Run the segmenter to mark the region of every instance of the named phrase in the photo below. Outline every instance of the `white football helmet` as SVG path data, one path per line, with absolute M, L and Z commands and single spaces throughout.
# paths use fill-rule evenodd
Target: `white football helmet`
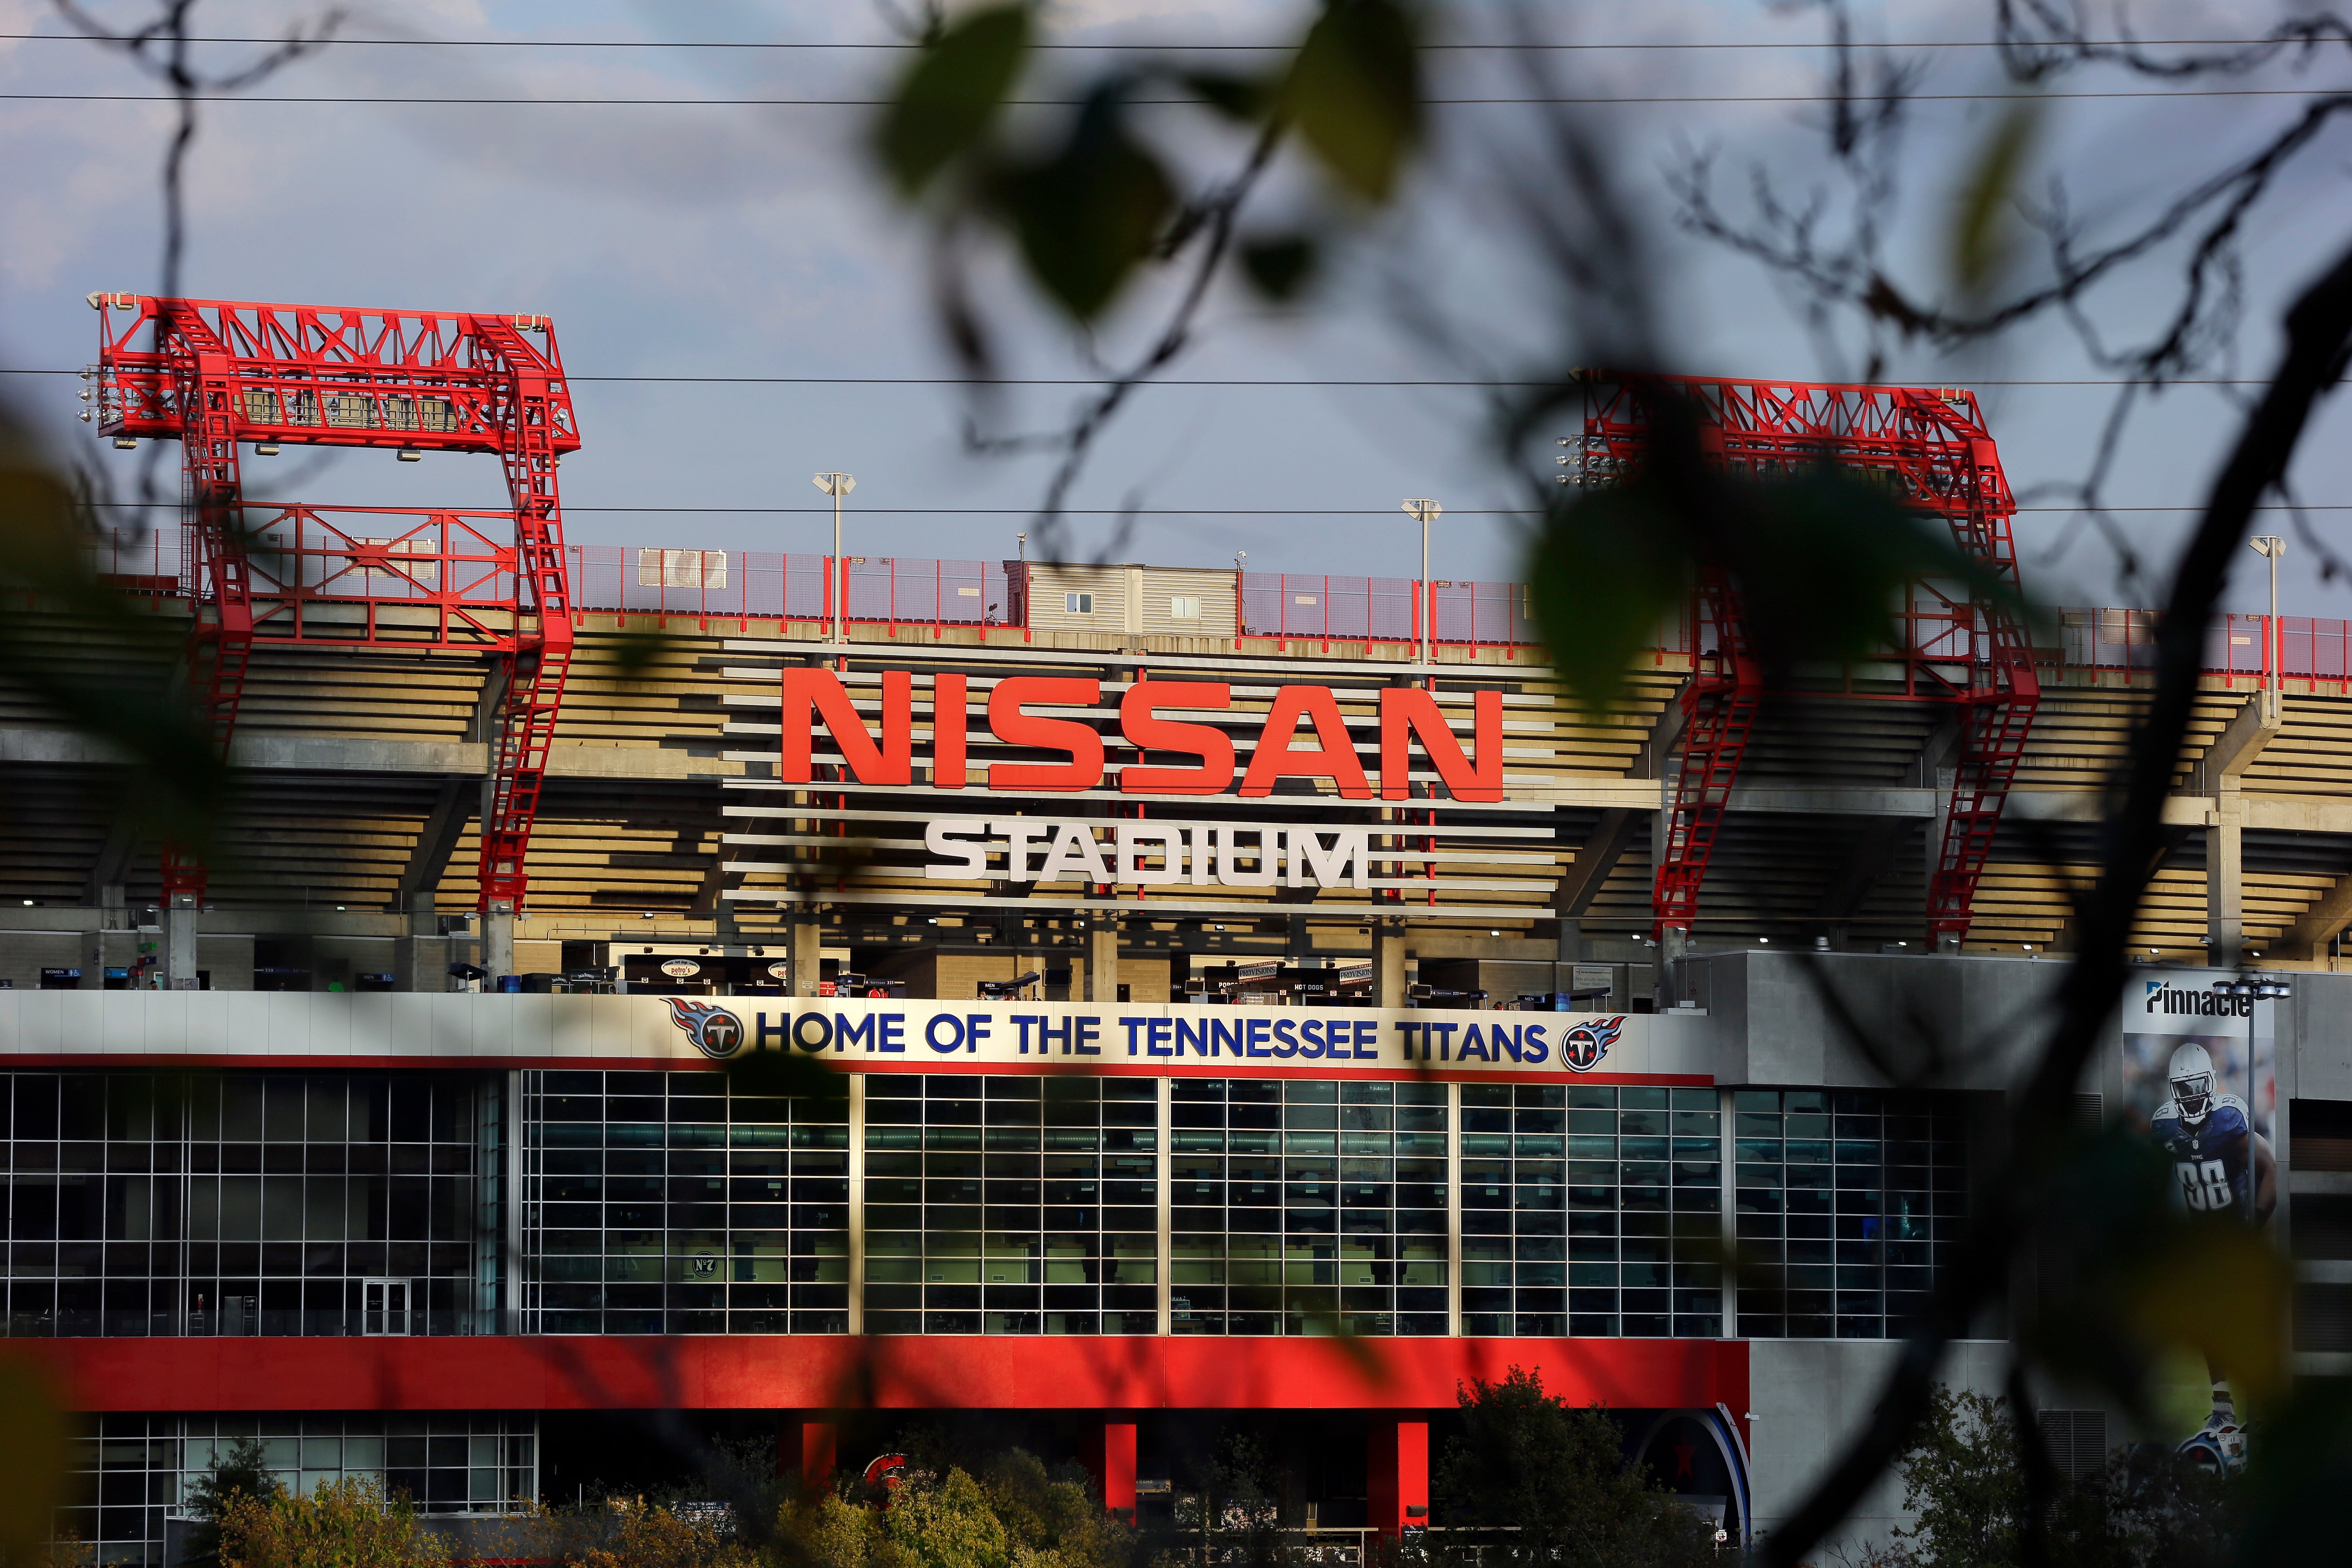
M 2214 1069 L 2208 1051 L 2201 1046 L 2191 1042 L 2177 1048 L 2170 1058 L 2168 1073 L 2173 1098 L 2179 1108 L 2183 1124 L 2191 1128 L 2200 1125 L 2210 1113 L 2214 1098 Z

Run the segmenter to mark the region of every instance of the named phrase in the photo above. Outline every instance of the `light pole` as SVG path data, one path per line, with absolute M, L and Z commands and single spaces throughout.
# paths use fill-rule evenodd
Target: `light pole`
M 2242 971 L 2231 980 L 2212 982 L 2211 990 L 2246 1002 L 2248 1064 L 2246 1110 L 2249 1137 L 2249 1169 L 2251 1181 L 2252 1163 L 2251 1141 L 2254 1129 L 2254 1112 L 2257 1103 L 2255 1085 L 2255 1046 L 2253 1001 L 2284 999 L 2292 994 L 2291 984 L 2281 975 Z
M 842 499 L 856 488 L 853 475 L 840 472 L 822 472 L 814 476 L 813 483 L 834 499 L 834 531 L 833 552 L 835 584 L 828 612 L 833 641 L 839 644 L 846 639 L 842 610 L 846 595 L 845 570 L 842 555 Z
M 1432 625 L 1433 621 L 1433 604 L 1430 584 L 1430 561 L 1429 531 L 1431 522 L 1442 513 L 1442 506 L 1433 499 L 1409 499 L 1402 503 L 1402 509 L 1421 522 L 1421 662 L 1425 666 L 1431 662 Z
M 2249 542 L 2250 547 L 2268 559 L 2270 581 L 2270 616 L 2266 628 L 2266 662 L 2270 665 L 2269 684 L 2273 693 L 2279 689 L 2279 669 L 2281 650 L 2278 639 L 2278 571 L 2280 558 L 2284 555 L 2286 542 L 2281 535 L 2254 536 Z

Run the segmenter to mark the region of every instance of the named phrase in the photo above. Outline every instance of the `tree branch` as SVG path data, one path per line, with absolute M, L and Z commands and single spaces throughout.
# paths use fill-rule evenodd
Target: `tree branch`
M 2030 1080 L 2018 1097 L 2012 1143 L 1903 1352 L 1869 1421 L 1784 1527 L 1766 1542 L 1764 1561 L 1777 1568 L 1791 1568 L 1851 1511 L 1908 1441 L 1931 1401 L 1943 1352 L 2007 1282 L 2015 1256 L 2037 1226 L 2035 1195 L 2067 1123 L 2073 1092 L 2104 1035 L 2126 976 L 2126 942 L 2162 840 L 2162 811 L 2197 693 L 2205 632 L 2262 496 L 2283 481 L 2318 399 L 2340 379 L 2352 349 L 2352 248 L 2347 248 L 2286 313 L 2284 351 L 2265 394 L 2247 418 L 2177 568 L 2158 629 L 2155 691 L 2131 746 L 2122 805 L 2111 819 L 2098 881 L 2079 908 L 2080 949 L 2057 994 L 2058 1018 Z

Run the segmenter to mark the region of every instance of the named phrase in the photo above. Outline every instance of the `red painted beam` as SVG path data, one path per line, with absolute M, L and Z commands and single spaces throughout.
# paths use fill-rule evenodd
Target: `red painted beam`
M 1458 1386 L 1475 1376 L 1497 1381 L 1514 1365 L 1540 1373 L 1548 1390 L 1580 1405 L 1748 1408 L 1748 1350 L 1745 1342 L 1689 1340 L 1221 1338 L 712 1336 L 672 1337 L 259 1337 L 8 1340 L 0 1352 L 48 1365 L 80 1411 L 184 1412 L 646 1408 L 819 1410 L 869 1407 L 1018 1409 L 1431 1409 L 1454 1405 Z

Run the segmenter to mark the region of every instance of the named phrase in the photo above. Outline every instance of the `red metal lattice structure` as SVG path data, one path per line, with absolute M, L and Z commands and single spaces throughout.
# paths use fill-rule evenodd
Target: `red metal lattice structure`
M 95 419 L 117 442 L 174 437 L 184 446 L 183 589 L 195 611 L 190 647 L 194 689 L 224 751 L 232 736 L 257 631 L 257 597 L 266 621 L 313 588 L 314 538 L 362 574 L 392 574 L 440 618 L 442 645 L 478 647 L 500 657 L 504 677 L 481 829 L 479 908 L 520 910 L 527 893 L 526 855 L 573 643 L 573 614 L 563 542 L 556 464 L 581 442 L 551 322 L 545 317 L 392 310 L 92 294 L 101 327 Z M 509 559 L 472 528 L 441 521 L 358 535 L 322 521 L 314 509 L 247 509 L 238 465 L 238 442 L 495 454 L 507 476 L 514 541 Z M 163 864 L 163 895 L 203 893 L 205 868 L 184 849 L 167 846 Z M 345 641 L 413 642 L 383 633 L 373 616 Z
M 1701 453 L 1727 468 L 1757 475 L 1788 474 L 1824 461 L 1884 476 L 1908 504 L 1948 522 L 1959 550 L 1983 565 L 2015 598 L 2020 582 L 2011 527 L 2016 504 L 1973 394 L 1960 391 L 1665 377 L 1591 384 L 1580 454 L 1569 462 L 1582 484 L 1609 484 L 1638 468 L 1649 444 L 1648 405 L 1659 395 L 1680 395 L 1698 419 Z M 1927 584 L 1916 586 L 1897 617 L 1905 637 L 1887 656 L 1901 666 L 1900 682 L 1885 690 L 1858 690 L 1849 672 L 1844 694 L 1948 701 L 1961 709 L 1962 725 L 1952 793 L 1930 876 L 1927 925 L 1930 940 L 1965 937 L 1976 893 L 2040 699 L 2029 635 L 2007 605 L 1974 603 Z M 1698 664 L 1683 694 L 1686 721 L 1654 891 L 1654 934 L 1691 930 L 1714 845 L 1765 692 L 1765 673 L 1750 643 L 1736 587 L 1718 574 L 1703 574 L 1697 593 Z

